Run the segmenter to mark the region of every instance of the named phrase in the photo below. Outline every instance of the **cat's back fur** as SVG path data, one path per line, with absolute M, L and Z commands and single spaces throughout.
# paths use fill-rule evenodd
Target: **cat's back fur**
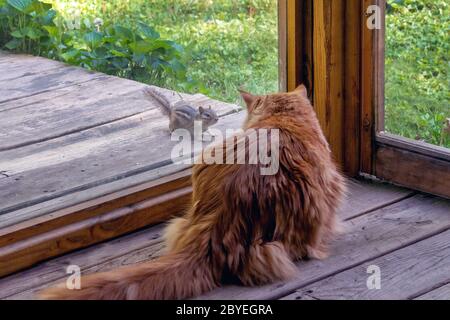
M 43 291 L 43 298 L 73 299 L 181 299 L 199 295 L 228 282 L 236 282 L 246 285 L 259 285 L 289 278 L 298 273 L 294 261 L 305 257 L 324 258 L 327 253 L 327 244 L 335 232 L 337 219 L 336 212 L 345 192 L 344 180 L 334 164 L 329 148 L 307 96 L 305 88 L 301 86 L 293 92 L 264 96 L 256 96 L 246 93 L 242 95 L 248 107 L 248 115 L 242 135 L 230 138 L 236 144 L 241 140 L 251 143 L 248 132 L 269 129 L 279 129 L 279 149 L 268 152 L 279 152 L 279 171 L 273 175 L 262 175 L 260 171 L 262 164 L 194 165 L 192 177 L 193 192 L 191 207 L 185 215 L 172 221 L 168 228 L 165 236 L 167 248 L 165 256 L 154 261 L 105 273 L 88 276 L 82 279 L 82 290 L 71 292 L 60 287 Z M 230 150 L 224 149 L 224 157 Z M 207 150 L 204 157 L 212 153 Z

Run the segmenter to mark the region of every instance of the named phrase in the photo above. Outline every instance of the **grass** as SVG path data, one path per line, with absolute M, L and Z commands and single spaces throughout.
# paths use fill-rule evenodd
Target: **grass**
M 392 6 L 387 16 L 386 69 L 386 108 L 386 131 L 406 137 L 425 141 L 433 144 L 450 147 L 450 139 L 444 128 L 446 118 L 450 118 L 449 88 L 450 18 L 450 7 L 448 1 L 424 0 L 388 1 Z

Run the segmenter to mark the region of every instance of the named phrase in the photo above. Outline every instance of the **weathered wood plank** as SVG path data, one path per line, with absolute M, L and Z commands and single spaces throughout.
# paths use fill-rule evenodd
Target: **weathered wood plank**
M 96 78 L 87 83 L 82 83 L 66 88 L 60 88 L 53 90 L 36 94 L 30 97 L 25 97 L 4 103 L 0 104 L 1 110 L 2 118 L 9 118 L 14 121 L 17 121 L 17 125 L 21 125 L 20 116 L 29 118 L 37 116 L 44 116 L 42 112 L 52 112 L 52 114 L 56 114 L 77 108 L 85 112 L 96 110 L 91 104 L 103 99 L 111 99 L 112 96 L 121 96 L 127 93 L 144 89 L 147 85 L 140 83 L 115 77 L 110 77 L 105 75 L 101 78 Z M 129 98 L 130 102 L 133 102 L 134 98 Z M 112 101 L 108 101 L 104 104 L 108 105 Z
M 81 131 L 138 114 L 156 107 L 147 101 L 141 92 L 146 85 L 111 77 L 104 79 L 96 79 L 83 84 L 49 93 L 47 98 L 39 101 L 35 96 L 20 100 L 27 105 L 21 108 L 1 112 L 0 125 L 0 152 L 42 142 Z
M 17 158 L 17 150 L 3 151 L 0 167 L 11 176 L 0 180 L 0 187 L 4 201 L 1 203 L 0 214 L 12 213 L 7 216 L 0 216 L 0 226 L 11 223 L 10 218 L 16 223 L 18 218 L 14 211 L 63 196 L 118 180 L 134 174 L 172 164 L 170 159 L 172 147 L 178 143 L 170 140 L 166 122 L 154 121 L 156 117 L 160 119 L 159 111 L 153 110 L 143 114 L 128 118 L 121 121 L 84 131 L 73 136 L 67 136 L 46 142 L 52 146 L 41 153 L 29 152 L 24 148 L 22 157 Z M 230 128 L 239 128 L 245 115 L 240 113 L 235 113 L 221 119 L 215 127 L 223 130 Z M 33 144 L 30 148 L 42 147 Z M 75 143 L 78 138 L 83 140 Z M 73 173 L 68 177 L 67 172 Z
M 450 227 L 450 202 L 437 198 L 422 195 L 418 195 L 396 204 L 376 211 L 351 220 L 347 222 L 347 231 L 334 242 L 331 248 L 331 256 L 323 261 L 312 260 L 298 263 L 299 275 L 293 280 L 255 288 L 247 288 L 239 286 L 230 286 L 208 294 L 201 298 L 208 299 L 272 299 L 282 297 L 293 292 L 297 289 L 342 271 L 391 252 L 433 235 L 444 231 Z
M 42 218 L 45 223 L 45 217 L 49 215 L 53 217 L 53 213 L 64 209 L 68 209 L 78 205 L 83 205 L 91 200 L 95 198 L 100 198 L 109 195 L 150 182 L 156 181 L 160 179 L 183 171 L 189 169 L 189 165 L 172 164 L 151 170 L 147 170 L 141 173 L 137 173 L 130 176 L 81 191 L 69 194 L 49 200 L 45 202 L 26 207 L 8 214 L 1 215 L 2 227 L 0 230 L 0 236 L 12 227 L 19 227 L 24 224 L 31 225 L 35 222 L 40 225 Z
M 93 198 L 86 201 L 78 201 L 73 205 L 56 210 L 50 212 L 0 229 L 0 252 L 4 247 L 13 245 L 21 241 L 27 241 L 45 233 L 56 233 L 56 230 L 87 220 L 93 217 L 106 215 L 112 211 L 124 208 L 128 208 L 151 198 L 155 198 L 182 189 L 190 189 L 184 191 L 183 194 L 190 194 L 191 190 L 191 169 L 188 168 L 175 173 L 169 173 L 165 170 L 159 178 L 149 178 L 152 171 L 146 171 L 147 180 L 129 187 L 123 188 L 105 195 L 97 195 Z M 184 204 L 174 212 L 167 212 L 167 219 L 186 209 Z M 60 231 L 58 236 L 62 237 L 63 235 Z M 190 201 L 187 199 L 186 204 Z M 155 176 L 158 174 L 153 172 Z
M 376 166 L 375 171 L 377 176 L 389 181 L 408 187 L 414 188 L 427 193 L 430 193 L 445 197 L 450 198 L 450 168 L 449 161 L 431 157 L 427 155 L 423 155 L 412 151 L 399 149 L 394 147 L 379 145 L 376 151 Z
M 449 301 L 450 299 L 450 283 L 449 283 L 445 285 L 426 293 L 416 298 L 415 300 L 444 300 Z
M 396 187 L 392 185 L 369 181 L 360 181 L 351 179 L 347 181 L 348 187 L 348 195 L 346 200 L 343 205 L 339 210 L 339 215 L 342 220 L 347 220 L 355 217 L 375 210 L 384 207 L 412 196 L 416 193 L 410 190 Z
M 39 93 L 46 92 L 86 82 L 98 78 L 106 78 L 107 76 L 103 74 L 89 71 L 78 67 L 72 67 L 63 65 L 59 68 L 47 69 L 37 74 L 26 75 L 15 79 L 3 82 L 0 88 L 0 104 L 1 104 L 21 98 L 33 96 Z
M 380 145 L 387 146 L 403 150 L 409 150 L 419 154 L 429 156 L 433 158 L 450 162 L 450 149 L 445 147 L 430 144 L 423 141 L 419 141 L 392 134 L 385 132 L 376 134 L 376 142 Z
M 432 289 L 437 285 L 450 281 L 450 231 L 447 231 L 394 252 L 377 259 L 366 262 L 361 265 L 302 288 L 296 292 L 283 298 L 290 300 L 301 300 L 304 295 L 320 300 L 351 300 L 355 299 L 362 300 L 404 300 L 411 299 L 420 293 Z M 370 266 L 379 267 L 381 280 L 380 289 L 368 289 L 367 282 L 369 275 L 367 271 Z
M 230 286 L 207 295 L 203 298 L 220 299 L 268 299 L 282 296 L 291 292 L 298 288 L 371 259 L 415 242 L 429 235 L 440 232 L 450 225 L 450 218 L 448 214 L 450 206 L 448 202 L 435 198 L 419 195 L 394 205 L 354 219 L 348 222 L 348 230 L 346 234 L 338 239 L 332 249 L 332 255 L 329 259 L 322 261 L 311 261 L 299 263 L 300 274 L 298 278 L 291 282 L 283 283 L 257 288 L 247 288 L 235 286 Z M 137 254 L 130 246 L 130 252 L 124 254 L 117 258 L 108 256 L 108 252 L 114 252 L 114 247 L 94 247 L 80 253 L 73 259 L 73 254 L 58 259 L 56 264 L 60 269 L 59 273 L 54 273 L 55 266 L 49 262 L 18 275 L 8 277 L 0 280 L 0 292 L 9 292 L 1 296 L 16 299 L 23 299 L 32 298 L 34 293 L 39 289 L 61 281 L 64 277 L 64 267 L 72 263 L 80 266 L 84 274 L 98 271 L 108 270 L 127 263 L 131 259 L 135 261 L 145 260 L 147 256 L 154 256 L 154 252 L 160 250 L 160 244 L 154 244 L 144 248 L 140 248 Z M 92 253 L 95 248 L 105 253 Z M 45 281 L 40 281 L 41 277 L 45 277 Z M 427 212 L 426 218 L 422 213 Z M 99 257 L 106 257 L 105 261 Z M 85 264 L 85 260 L 92 261 Z
M 146 85 L 132 81 L 111 77 L 104 79 L 95 79 L 86 83 L 50 92 L 40 95 L 14 101 L 6 104 L 10 109 L 2 111 L 0 119 L 0 151 L 8 150 L 42 142 L 89 129 L 98 126 L 120 120 L 157 108 L 157 104 L 153 103 L 146 98 L 142 91 Z M 219 116 L 224 115 L 237 110 L 237 106 L 218 103 L 199 95 L 194 96 L 186 95 L 186 100 L 200 106 L 213 105 Z M 176 100 L 181 99 L 172 92 L 164 90 L 169 100 Z M 154 120 L 166 120 L 162 115 Z
M 0 68 L 3 70 L 7 70 L 7 72 L 0 73 L 0 83 L 4 84 L 5 82 L 10 81 L 17 80 L 23 77 L 28 76 L 37 76 L 42 72 L 57 69 L 61 69 L 67 66 L 62 63 L 51 60 L 43 58 L 30 56 L 26 55 L 12 55 L 4 56 L 0 61 Z
M 100 270 L 102 264 L 108 265 L 108 261 L 115 260 L 125 257 L 121 262 L 123 266 L 130 260 L 127 254 L 149 247 L 155 248 L 161 245 L 162 241 L 162 233 L 164 226 L 163 224 L 153 227 L 113 240 L 57 258 L 45 262 L 33 268 L 2 279 L 0 279 L 0 300 L 17 293 L 28 290 L 34 286 L 37 286 L 39 280 L 43 284 L 48 283 L 66 276 L 65 268 L 69 265 L 77 265 L 83 268 L 83 273 L 89 270 Z
M 141 148 L 145 147 L 158 149 L 157 143 L 161 136 L 165 126 L 161 123 L 151 134 L 152 129 L 141 124 L 154 119 L 157 112 L 156 110 L 143 115 L 132 117 L 118 123 L 109 124 L 91 129 L 72 136 L 60 137 L 49 142 L 54 148 L 35 153 L 27 151 L 36 147 L 21 149 L 19 154 L 14 150 L 3 152 L 0 167 L 9 174 L 9 178 L 0 180 L 3 201 L 1 205 L 0 212 L 13 211 L 22 203 L 27 203 L 39 201 L 34 199 L 44 199 L 64 194 L 71 189 L 82 184 L 93 183 L 97 185 L 107 177 L 113 177 L 147 164 L 152 164 L 151 160 L 146 160 L 150 152 Z M 150 139 L 142 140 L 145 135 L 150 135 Z M 99 170 L 104 172 L 102 176 L 97 175 Z M 130 141 L 134 141 L 134 145 L 129 145 Z M 61 140 L 70 140 L 65 143 Z M 140 158 L 135 158 L 140 154 Z M 69 177 L 66 173 L 71 173 Z
M 0 249 L 0 277 L 33 265 L 40 261 L 53 257 L 109 239 L 129 233 L 142 228 L 164 222 L 188 203 L 191 195 L 191 189 L 187 187 L 162 194 L 137 203 L 126 206 L 73 223 L 67 223 L 55 230 L 36 235 L 32 234 L 25 240 L 15 242 Z

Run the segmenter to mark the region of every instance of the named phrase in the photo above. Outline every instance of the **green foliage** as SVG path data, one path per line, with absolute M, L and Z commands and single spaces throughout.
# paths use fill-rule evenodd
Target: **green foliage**
M 185 47 L 183 63 L 187 66 L 187 75 L 201 83 L 208 89 L 208 95 L 214 98 L 235 103 L 241 102 L 236 89 L 242 87 L 257 94 L 278 91 L 278 51 L 277 0 L 135 0 L 131 1 L 117 0 L 80 0 L 75 2 L 67 0 L 55 0 L 57 5 L 67 18 L 74 15 L 100 17 L 106 21 L 114 22 L 118 21 L 127 26 L 134 26 L 138 20 L 153 26 L 161 32 L 162 36 L 173 40 Z M 183 89 L 174 80 L 164 86 L 174 89 Z
M 159 85 L 167 84 L 167 78 L 190 90 L 205 90 L 188 77 L 186 67 L 183 62 L 184 52 L 181 46 L 172 41 L 163 39 L 153 28 L 142 22 L 135 23 L 136 28 L 130 28 L 108 22 L 103 25 L 102 19 L 93 19 L 87 18 L 69 21 L 52 9 L 52 5 L 35 0 L 1 0 L 0 18 L 1 32 L 0 45 L 10 50 L 44 56 L 64 61 L 68 63 L 119 76 Z
M 33 0 L 0 0 L 0 44 L 10 50 L 34 53 L 38 54 L 48 49 L 49 43 L 49 34 L 44 28 L 53 25 L 53 20 L 56 13 L 51 9 L 51 5 Z
M 389 9 L 387 19 L 386 68 L 386 130 L 389 132 L 443 146 L 450 147 L 450 137 L 444 130 L 446 118 L 450 118 L 449 88 L 449 63 L 450 41 L 449 37 L 450 25 L 450 7 L 448 1 L 438 0 L 397 0 L 389 2 Z

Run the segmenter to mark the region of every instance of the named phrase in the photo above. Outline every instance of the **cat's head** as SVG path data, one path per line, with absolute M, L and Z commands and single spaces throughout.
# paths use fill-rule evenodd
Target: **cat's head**
M 307 108 L 312 108 L 308 98 L 308 93 L 305 85 L 301 85 L 294 90 L 294 91 L 286 93 L 280 93 L 268 95 L 256 95 L 240 90 L 241 95 L 247 107 L 248 112 L 247 125 L 269 116 L 282 115 L 293 115 L 296 113 L 300 113 Z

